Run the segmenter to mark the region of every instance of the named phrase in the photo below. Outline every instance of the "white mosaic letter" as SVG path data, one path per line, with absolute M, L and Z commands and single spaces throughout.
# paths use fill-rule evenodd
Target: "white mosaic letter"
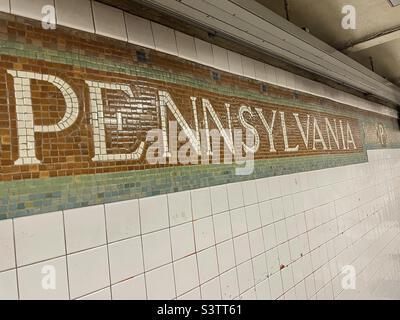
M 138 160 L 142 155 L 144 148 L 144 142 L 142 141 L 136 150 L 132 153 L 114 154 L 108 154 L 106 144 L 106 136 L 105 125 L 110 124 L 117 125 L 120 129 L 122 125 L 122 115 L 118 112 L 115 118 L 104 118 L 104 111 L 102 89 L 114 90 L 118 90 L 123 92 L 131 98 L 134 98 L 133 92 L 129 86 L 124 84 L 104 83 L 92 81 L 86 81 L 86 83 L 89 87 L 91 112 L 91 121 L 93 126 L 94 140 L 95 154 L 92 160 L 95 161 L 111 161 L 134 160 Z
M 289 147 L 289 144 L 287 130 L 285 119 L 285 113 L 280 111 L 281 123 L 283 135 L 284 140 L 285 152 L 298 152 L 299 150 L 299 145 L 298 145 L 295 147 Z
M 253 146 L 249 146 L 245 144 L 247 143 L 242 142 L 242 144 L 246 152 L 255 153 L 258 151 L 260 144 L 260 138 L 258 133 L 255 127 L 248 123 L 247 123 L 245 118 L 244 117 L 244 113 L 248 113 L 253 119 L 253 114 L 251 108 L 247 106 L 243 105 L 242 105 L 239 110 L 239 120 L 244 127 L 248 130 L 249 130 L 250 134 L 253 135 L 255 142 L 254 140 Z
M 224 139 L 225 144 L 228 148 L 231 154 L 235 154 L 235 151 L 233 139 L 231 122 L 230 111 L 229 105 L 225 104 L 227 110 L 228 126 L 229 129 L 224 129 L 222 123 L 214 109 L 209 100 L 203 98 L 202 101 L 204 117 L 205 128 L 206 132 L 207 144 L 208 154 L 211 155 L 212 153 L 210 142 L 210 133 L 208 121 L 207 111 L 209 112 L 220 134 Z
M 307 134 L 305 134 L 303 127 L 299 118 L 299 114 L 297 113 L 293 113 L 294 118 L 295 117 L 297 125 L 299 129 L 303 140 L 306 147 L 306 149 L 308 149 L 309 143 L 309 137 L 310 119 L 310 115 L 307 115 L 307 121 L 306 128 Z
M 272 110 L 272 116 L 271 125 L 269 125 L 264 116 L 261 108 L 256 108 L 256 110 L 266 130 L 267 130 L 270 144 L 270 152 L 277 152 L 275 148 L 274 141 L 274 137 L 273 133 L 275 121 L 276 114 L 276 110 Z
M 196 133 L 194 133 L 187 123 L 174 102 L 171 97 L 169 93 L 165 91 L 159 91 L 158 94 L 159 96 L 160 106 L 161 122 L 163 134 L 164 152 L 164 157 L 171 157 L 171 153 L 169 151 L 167 133 L 167 108 L 171 111 L 180 126 L 185 133 L 197 154 L 199 155 L 201 154 L 200 143 L 200 138 L 198 124 L 196 102 L 196 97 L 191 97 L 193 112 L 195 120 L 196 129 Z
M 7 72 L 14 77 L 14 84 L 16 103 L 18 137 L 19 151 L 19 158 L 15 161 L 15 165 L 38 164 L 42 162 L 36 158 L 35 145 L 35 139 L 34 134 L 37 132 L 41 133 L 46 132 L 59 132 L 71 126 L 77 119 L 79 112 L 79 106 L 77 96 L 71 87 L 63 80 L 55 76 L 30 72 L 8 70 Z M 66 110 L 64 116 L 57 124 L 51 125 L 35 125 L 34 121 L 32 105 L 30 79 L 34 79 L 51 83 L 60 90 L 64 98 L 66 106 Z
M 357 149 L 352 132 L 349 122 L 347 122 L 347 148 L 350 149 L 350 144 L 352 144 L 354 149 Z
M 337 129 L 337 123 L 335 118 L 334 121 L 335 130 L 333 130 L 332 126 L 328 118 L 325 118 L 327 135 L 328 137 L 329 149 L 332 150 L 331 140 L 330 136 L 332 135 L 332 136 L 337 147 L 337 149 L 340 149 L 338 132 Z
M 314 116 L 313 129 L 313 150 L 318 150 L 316 149 L 316 145 L 317 143 L 321 143 L 323 147 L 323 150 L 327 150 L 327 146 L 324 139 L 321 131 L 316 118 Z M 317 140 L 317 133 L 319 138 Z

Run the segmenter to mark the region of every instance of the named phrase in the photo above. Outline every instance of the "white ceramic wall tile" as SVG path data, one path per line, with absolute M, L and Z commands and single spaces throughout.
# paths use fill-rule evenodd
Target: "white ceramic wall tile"
M 251 78 L 255 78 L 255 60 L 252 59 L 245 56 L 242 56 L 242 60 L 243 72 L 244 76 Z
M 155 45 L 150 21 L 137 16 L 135 16 L 125 12 L 125 19 L 128 38 L 128 42 L 139 45 L 145 47 L 154 49 Z
M 295 89 L 295 77 L 294 77 L 295 75 L 289 72 L 287 72 L 286 75 L 286 84 L 287 88 L 291 89 Z
M 226 211 L 229 209 L 226 185 L 222 185 L 218 186 L 215 186 L 210 188 L 211 199 L 212 209 L 213 214 L 215 214 Z
M 68 264 L 69 286 L 71 299 L 75 299 L 100 290 L 110 285 L 108 255 L 106 246 L 81 252 L 69 255 L 67 259 Z
M 47 5 L 55 6 L 54 5 L 54 1 L 52 0 L 12 0 L 10 1 L 11 7 L 11 13 L 17 15 L 33 19 L 40 20 L 41 20 L 43 16 L 42 12 L 42 8 Z
M 261 254 L 266 251 L 265 250 L 263 234 L 261 229 L 257 229 L 249 233 L 249 237 L 251 253 L 252 257 L 254 257 Z
M 266 255 L 268 270 L 269 274 L 273 274 L 279 271 L 280 270 L 280 266 L 279 259 L 278 250 L 275 248 L 274 248 L 270 250 L 266 253 Z
M 178 31 L 175 31 L 178 53 L 179 57 L 193 61 L 197 61 L 197 54 L 194 39 L 192 36 L 190 36 Z
M 196 255 L 191 255 L 174 263 L 174 271 L 175 277 L 176 291 L 178 296 L 188 292 L 199 285 L 199 275 L 197 263 Z
M 162 300 L 160 299 L 170 300 L 176 297 L 174 276 L 172 264 L 170 264 L 157 269 L 156 269 L 145 274 L 146 282 L 146 286 L 148 295 L 148 299 L 153 300 Z
M 276 299 L 280 297 L 283 293 L 282 281 L 281 278 L 280 273 L 276 273 L 270 277 L 270 281 L 271 297 L 272 299 Z
M 92 4 L 93 8 L 93 12 L 95 27 L 96 34 L 102 35 L 124 41 L 127 41 L 127 31 L 124 18 L 124 14 L 122 10 L 102 4 L 93 0 Z
M 275 229 L 277 241 L 278 245 L 279 244 L 286 242 L 288 239 L 287 229 L 285 220 L 281 220 L 275 223 Z
M 1 12 L 5 12 L 9 13 L 10 11 L 10 1 L 8 0 L 1 0 L 0 3 L 0 10 Z
M 92 300 L 99 301 L 106 300 L 104 301 L 111 300 L 111 292 L 110 288 L 106 288 L 102 290 L 101 290 L 78 299 L 79 300 Z
M 227 185 L 227 191 L 229 207 L 230 210 L 245 206 L 244 205 L 243 194 L 242 187 L 240 182 L 236 183 L 234 183 Z
M 63 216 L 62 212 L 51 213 L 19 218 L 14 220 L 15 240 L 16 247 L 17 265 L 21 266 L 65 255 L 65 246 L 63 220 Z
M 10 271 L 1 272 L 0 275 L 0 301 L 5 300 L 17 300 L 18 298 L 18 292 L 17 283 L 16 270 L 8 270 Z
M 200 252 L 197 254 L 198 264 L 199 271 L 200 283 L 204 283 L 210 280 L 218 275 L 218 267 L 216 250 L 215 246 Z
M 66 262 L 66 258 L 63 257 L 23 267 L 18 269 L 18 280 L 20 299 L 25 300 L 65 300 L 69 299 L 67 273 Z
M 239 296 L 239 287 L 237 274 L 237 270 L 235 269 L 230 269 L 232 270 L 226 272 L 222 274 L 220 278 L 221 286 L 221 291 L 222 299 L 225 300 L 232 300 L 235 298 Z
M 200 219 L 211 215 L 212 213 L 211 202 L 210 189 L 208 188 L 202 188 L 204 189 L 199 189 L 191 191 L 193 218 L 195 220 Z
M 94 34 L 94 27 L 91 0 L 55 0 L 55 2 L 57 13 L 57 24 L 72 28 L 89 32 Z
M 259 208 L 261 220 L 262 225 L 265 226 L 270 224 L 273 223 L 273 214 L 271 201 L 266 201 L 259 203 Z
M 213 53 L 212 49 L 211 44 L 197 38 L 195 38 L 195 44 L 197 55 L 197 59 L 199 63 L 209 66 L 213 66 L 214 64 Z
M 231 73 L 239 75 L 243 75 L 243 69 L 241 55 L 232 51 L 229 51 L 228 49 L 228 54 L 229 70 Z
M 257 284 L 256 287 L 256 291 L 257 299 L 260 300 L 271 300 L 270 290 L 269 286 L 269 282 L 270 281 L 266 280 L 262 282 Z
M 257 188 L 256 184 L 254 180 L 249 180 L 241 183 L 243 192 L 244 204 L 247 206 L 254 204 L 256 204 L 258 201 L 257 192 Z
M 201 300 L 201 293 L 200 288 L 196 288 L 178 298 L 180 300 L 192 300 L 190 301 L 197 300 Z
M 182 192 L 174 193 L 168 195 L 169 217 L 170 226 L 173 226 L 181 224 L 192 221 L 192 217 L 191 198 L 189 191 L 184 191 Z
M 219 268 L 219 272 L 222 273 L 231 269 L 236 266 L 235 265 L 235 254 L 234 250 L 233 241 L 232 240 L 228 240 L 228 241 L 221 243 L 217 245 L 217 252 Z
M 260 254 L 252 260 L 253 266 L 254 277 L 255 283 L 259 283 L 267 279 L 268 275 L 268 271 L 267 262 L 265 254 Z
M 129 200 L 131 201 L 126 201 L 107 204 L 105 206 L 106 215 L 107 235 L 108 242 L 112 242 L 121 240 L 136 236 L 140 234 L 140 226 L 139 209 L 139 205 L 138 200 Z
M 258 179 L 254 182 L 256 183 L 257 195 L 258 201 L 261 202 L 266 201 L 270 199 L 269 192 L 269 185 L 267 177 L 262 179 Z
M 169 222 L 168 207 L 167 196 L 163 195 L 164 196 L 158 196 L 141 199 L 139 200 L 140 207 L 141 229 L 143 234 L 167 228 L 169 227 Z
M 113 300 L 145 300 L 147 299 L 144 275 L 140 275 L 133 278 L 119 283 L 112 286 L 112 294 Z
M 247 225 L 245 209 L 243 208 L 239 208 L 234 210 L 230 211 L 231 220 L 233 237 L 234 237 L 247 233 Z
M 284 70 L 277 68 L 276 69 L 276 75 L 277 85 L 284 87 L 286 87 L 287 86 L 286 77 L 287 72 Z
M 246 292 L 248 290 L 252 287 L 254 286 L 254 277 L 253 273 L 252 262 L 251 261 L 247 261 L 237 267 L 238 280 L 240 293 Z
M 214 67 L 221 70 L 225 71 L 229 71 L 228 53 L 226 49 L 220 47 L 215 45 L 212 45 L 213 54 L 214 58 Z
M 172 261 L 171 250 L 170 233 L 169 228 L 165 230 L 159 231 L 144 235 L 142 239 L 143 243 L 144 259 L 144 263 L 146 271 L 156 268 L 171 262 Z
M 127 279 L 137 275 L 144 272 L 142 248 L 141 238 L 139 237 L 121 241 L 109 245 L 109 259 L 111 282 L 113 284 Z
M 102 205 L 96 206 L 74 209 L 64 211 L 64 216 L 67 252 L 71 253 L 103 245 L 106 243 L 105 219 L 104 206 Z
M 194 230 L 196 249 L 198 251 L 200 251 L 209 247 L 215 244 L 214 228 L 213 223 L 213 218 L 211 217 L 207 217 L 202 219 L 201 219 L 194 222 Z
M 268 65 L 265 65 L 266 75 L 267 78 L 267 82 L 273 84 L 277 84 L 276 72 L 276 68 L 272 66 Z
M 273 216 L 274 221 L 276 222 L 281 220 L 285 218 L 284 206 L 283 203 L 282 198 L 276 198 L 272 200 L 271 199 L 271 204 Z
M 173 260 L 177 260 L 194 253 L 195 251 L 195 247 L 193 227 L 193 223 L 188 223 L 181 225 L 177 226 L 170 229 Z
M 259 61 L 255 60 L 254 62 L 255 70 L 255 78 L 260 81 L 265 82 L 267 81 L 267 75 L 265 67 L 265 64 Z
M 253 230 L 261 228 L 261 220 L 260 215 L 259 208 L 258 204 L 255 204 L 245 207 L 246 217 L 248 231 L 253 231 Z
M 0 222 L 0 271 L 9 270 L 7 269 L 15 268 L 16 264 L 15 259 L 14 238 L 13 229 L 13 224 L 12 220 L 4 220 Z
M 173 29 L 166 27 L 157 23 L 151 22 L 152 29 L 155 43 L 155 48 L 159 51 L 167 53 L 173 55 L 178 55 L 177 47 L 176 42 L 175 33 Z
M 250 245 L 249 238 L 248 234 L 245 234 L 234 239 L 234 243 L 236 262 L 238 264 L 240 264 L 250 259 L 251 256 L 250 251 Z
M 213 218 L 214 226 L 215 237 L 216 243 L 220 243 L 227 240 L 232 238 L 232 228 L 231 223 L 230 214 L 228 211 L 223 213 L 215 215 Z
M 281 181 L 279 180 L 283 179 L 279 176 L 275 176 L 277 177 L 271 177 L 268 182 L 269 184 L 269 189 L 268 187 L 270 198 L 272 199 L 280 197 L 282 195 L 281 186 Z
M 221 298 L 221 288 L 219 278 L 214 278 L 214 279 L 207 282 L 201 286 L 201 291 L 203 301 L 204 300 L 220 300 Z

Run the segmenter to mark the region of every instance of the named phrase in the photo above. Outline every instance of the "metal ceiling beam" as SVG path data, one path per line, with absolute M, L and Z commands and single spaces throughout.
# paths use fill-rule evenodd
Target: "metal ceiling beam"
M 294 25 L 265 7 L 253 0 L 144 0 L 140 0 L 148 5 L 153 6 L 190 21 L 195 24 L 211 29 L 241 43 L 252 46 L 274 56 L 307 70 L 366 93 L 372 94 L 400 105 L 400 88 L 335 49 Z
M 353 53 L 357 52 L 389 42 L 398 39 L 400 39 L 400 27 L 396 27 L 398 28 L 391 29 L 374 35 L 355 42 L 344 49 L 341 51 L 344 53 Z

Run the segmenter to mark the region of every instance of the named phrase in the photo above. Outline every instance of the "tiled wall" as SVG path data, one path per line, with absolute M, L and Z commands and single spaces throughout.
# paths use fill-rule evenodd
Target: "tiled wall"
M 333 299 L 364 298 L 400 298 L 396 285 L 400 279 L 400 228 L 399 223 L 400 195 L 400 149 L 368 151 L 369 163 L 248 181 L 136 200 L 0 221 L 0 299 L 94 299 Z M 341 281 L 345 275 L 341 273 L 343 265 L 353 265 L 356 271 L 356 290 L 342 290 Z M 50 274 L 48 270 L 56 270 L 56 290 L 43 290 L 42 285 L 43 279 Z
M 7 14 L 0 14 L 0 135 L 1 141 L 0 164 L 0 220 L 36 214 L 96 205 L 274 176 L 353 164 L 367 161 L 366 149 L 375 148 L 399 148 L 400 135 L 396 111 L 369 105 L 354 99 L 352 106 L 336 102 L 334 91 L 324 91 L 329 98 L 321 98 L 307 81 L 259 62 L 190 37 L 185 38 L 171 29 L 165 29 L 149 22 L 152 39 L 175 38 L 178 51 L 171 55 L 159 45 L 152 50 L 99 36 L 59 27 L 55 31 L 44 30 L 40 22 Z M 214 111 L 213 116 L 221 120 L 221 126 L 243 129 L 245 119 L 258 131 L 260 146 L 255 154 L 254 171 L 249 175 L 236 175 L 237 164 L 187 166 L 175 164 L 169 159 L 163 163 L 148 163 L 154 156 L 146 157 L 150 144 L 145 137 L 149 130 L 162 127 L 164 121 L 179 119 L 177 112 L 167 111 L 161 106 L 159 90 L 168 91 L 170 105 L 175 104 L 185 122 L 181 127 L 203 129 L 208 122 L 211 128 L 217 128 L 204 106 L 205 97 Z M 276 111 L 273 134 L 274 150 L 266 127 Z M 320 126 L 322 143 L 316 143 L 316 126 Z M 144 30 L 140 24 L 133 29 L 135 37 Z M 93 89 L 94 81 L 106 82 L 102 88 Z M 192 97 L 196 98 L 196 118 L 190 102 Z M 224 60 L 229 68 L 222 72 L 220 62 Z M 246 117 L 238 111 L 248 105 Z M 122 88 L 131 96 L 128 104 Z M 337 146 L 331 138 L 336 130 Z M 295 121 L 294 113 L 298 113 L 300 125 Z M 139 53 L 145 56 L 145 62 L 138 59 Z M 309 131 L 309 140 L 300 134 Z M 143 23 L 140 17 L 129 18 Z M 349 148 L 345 148 L 346 132 Z M 377 129 L 380 124 L 382 131 L 380 136 Z M 332 125 L 330 132 L 325 121 Z M 90 99 L 96 91 L 96 99 Z M 366 111 L 373 106 L 374 112 Z
M 214 181 L 206 185 L 217 185 L 198 189 L 190 181 L 203 182 L 204 172 L 198 172 L 190 179 L 183 175 L 167 186 L 177 190 L 189 190 L 150 197 L 142 193 L 140 199 L 79 208 L 0 221 L 0 299 L 253 299 L 339 299 L 362 298 L 400 298 L 396 285 L 400 279 L 399 244 L 400 175 L 399 171 L 400 149 L 368 150 L 368 162 L 346 166 L 327 155 L 322 157 L 323 167 L 336 166 L 328 169 L 309 171 L 321 167 L 309 157 L 301 167 L 290 159 L 278 159 L 283 170 L 277 170 L 274 163 L 268 163 L 269 171 L 264 176 L 277 176 L 232 183 Z M 93 1 L 79 0 L 0 0 L 0 11 L 40 20 L 42 5 L 55 4 L 57 21 L 61 25 L 109 37 L 166 53 L 239 76 L 302 92 L 353 106 L 359 109 L 380 113 L 395 122 L 397 118 L 396 111 L 352 96 L 210 44 L 165 27 Z M 2 42 L 1 49 L 12 50 L 5 55 L 42 60 L 49 56 L 52 63 L 73 64 L 76 58 L 83 68 L 97 69 L 99 64 L 108 72 L 124 71 L 118 63 L 110 67 L 105 59 L 68 55 L 61 63 L 56 51 L 49 48 L 36 52 L 26 50 L 24 41 L 15 48 Z M 37 213 L 46 211 L 31 198 L 34 189 L 43 188 L 45 198 L 58 187 L 65 189 L 66 180 L 45 184 L 52 179 L 37 179 L 29 186 L 25 180 L 16 187 L 0 188 L 0 204 L 13 214 L 20 209 L 15 197 L 20 187 Z M 92 196 L 105 195 L 98 202 L 107 202 L 107 192 L 113 195 L 120 191 L 119 185 L 100 184 L 95 175 L 83 177 L 84 185 L 94 183 L 96 194 L 77 188 L 81 180 L 73 181 L 68 189 L 78 190 L 80 205 L 91 204 Z M 384 147 L 375 135 L 376 121 L 374 117 L 370 122 L 365 121 L 366 149 Z M 341 283 L 344 277 L 342 266 L 353 265 L 356 272 L 356 290 L 343 290 Z M 130 181 L 128 199 L 140 195 L 131 179 L 122 177 L 124 187 Z M 394 136 L 387 147 L 397 148 L 398 136 L 397 123 L 393 128 Z M 148 190 L 162 193 L 155 182 L 158 172 L 147 178 L 157 190 Z M 361 158 L 349 163 L 367 161 L 365 155 Z M 119 55 L 120 46 L 114 43 L 113 47 Z M 209 171 L 208 176 L 215 178 L 215 171 Z M 143 183 L 144 177 L 138 176 L 137 181 Z M 17 206 L 11 210 L 9 204 Z

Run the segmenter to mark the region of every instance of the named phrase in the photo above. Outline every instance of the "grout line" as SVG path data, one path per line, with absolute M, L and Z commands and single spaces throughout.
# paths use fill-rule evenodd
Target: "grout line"
M 113 300 L 112 287 L 111 265 L 110 256 L 110 251 L 108 239 L 108 238 L 107 217 L 105 205 L 102 205 L 103 211 L 104 223 L 106 242 L 107 258 L 107 262 L 109 279 L 109 283 L 111 300 Z
M 200 295 L 201 299 L 204 299 L 202 289 L 202 285 L 200 278 L 200 271 L 198 257 L 197 247 L 195 235 L 194 220 L 194 212 L 193 205 L 192 192 L 188 190 L 190 199 L 191 219 L 192 232 L 193 238 L 194 250 L 195 260 L 196 258 L 197 275 L 199 286 Z M 212 210 L 211 207 L 211 199 L 209 190 L 207 190 L 208 198 L 209 196 L 210 206 L 210 210 Z
M 19 278 L 18 273 L 19 269 L 17 259 L 17 250 L 16 245 L 15 226 L 15 219 L 11 219 L 12 225 L 13 236 L 14 254 L 15 264 L 16 278 L 17 292 L 18 296 L 18 300 L 20 300 L 21 299 L 19 282 Z
M 178 296 L 177 291 L 175 267 L 175 262 L 173 258 L 173 250 L 172 246 L 171 229 L 170 206 L 169 208 L 169 198 L 170 197 L 166 196 L 167 207 L 168 223 L 168 228 L 167 228 L 164 230 L 168 230 L 169 242 L 170 251 L 171 261 L 167 264 L 171 264 L 172 269 L 173 273 L 173 278 L 175 295 L 173 299 L 177 299 Z
M 68 263 L 67 244 L 66 229 L 65 222 L 65 218 L 64 213 L 65 212 L 61 211 L 62 216 L 63 228 L 64 243 L 65 249 L 64 247 L 65 252 L 66 270 L 67 275 L 68 293 L 69 300 L 71 300 L 70 286 L 69 269 Z
M 138 201 L 139 220 L 139 224 L 140 234 L 139 233 L 141 247 L 142 257 L 142 265 L 143 269 L 144 283 L 146 299 L 147 300 L 149 299 L 148 296 L 147 282 L 147 278 L 146 275 L 148 271 L 146 273 L 144 254 L 143 238 L 142 227 L 142 218 L 141 205 L 141 201 Z

